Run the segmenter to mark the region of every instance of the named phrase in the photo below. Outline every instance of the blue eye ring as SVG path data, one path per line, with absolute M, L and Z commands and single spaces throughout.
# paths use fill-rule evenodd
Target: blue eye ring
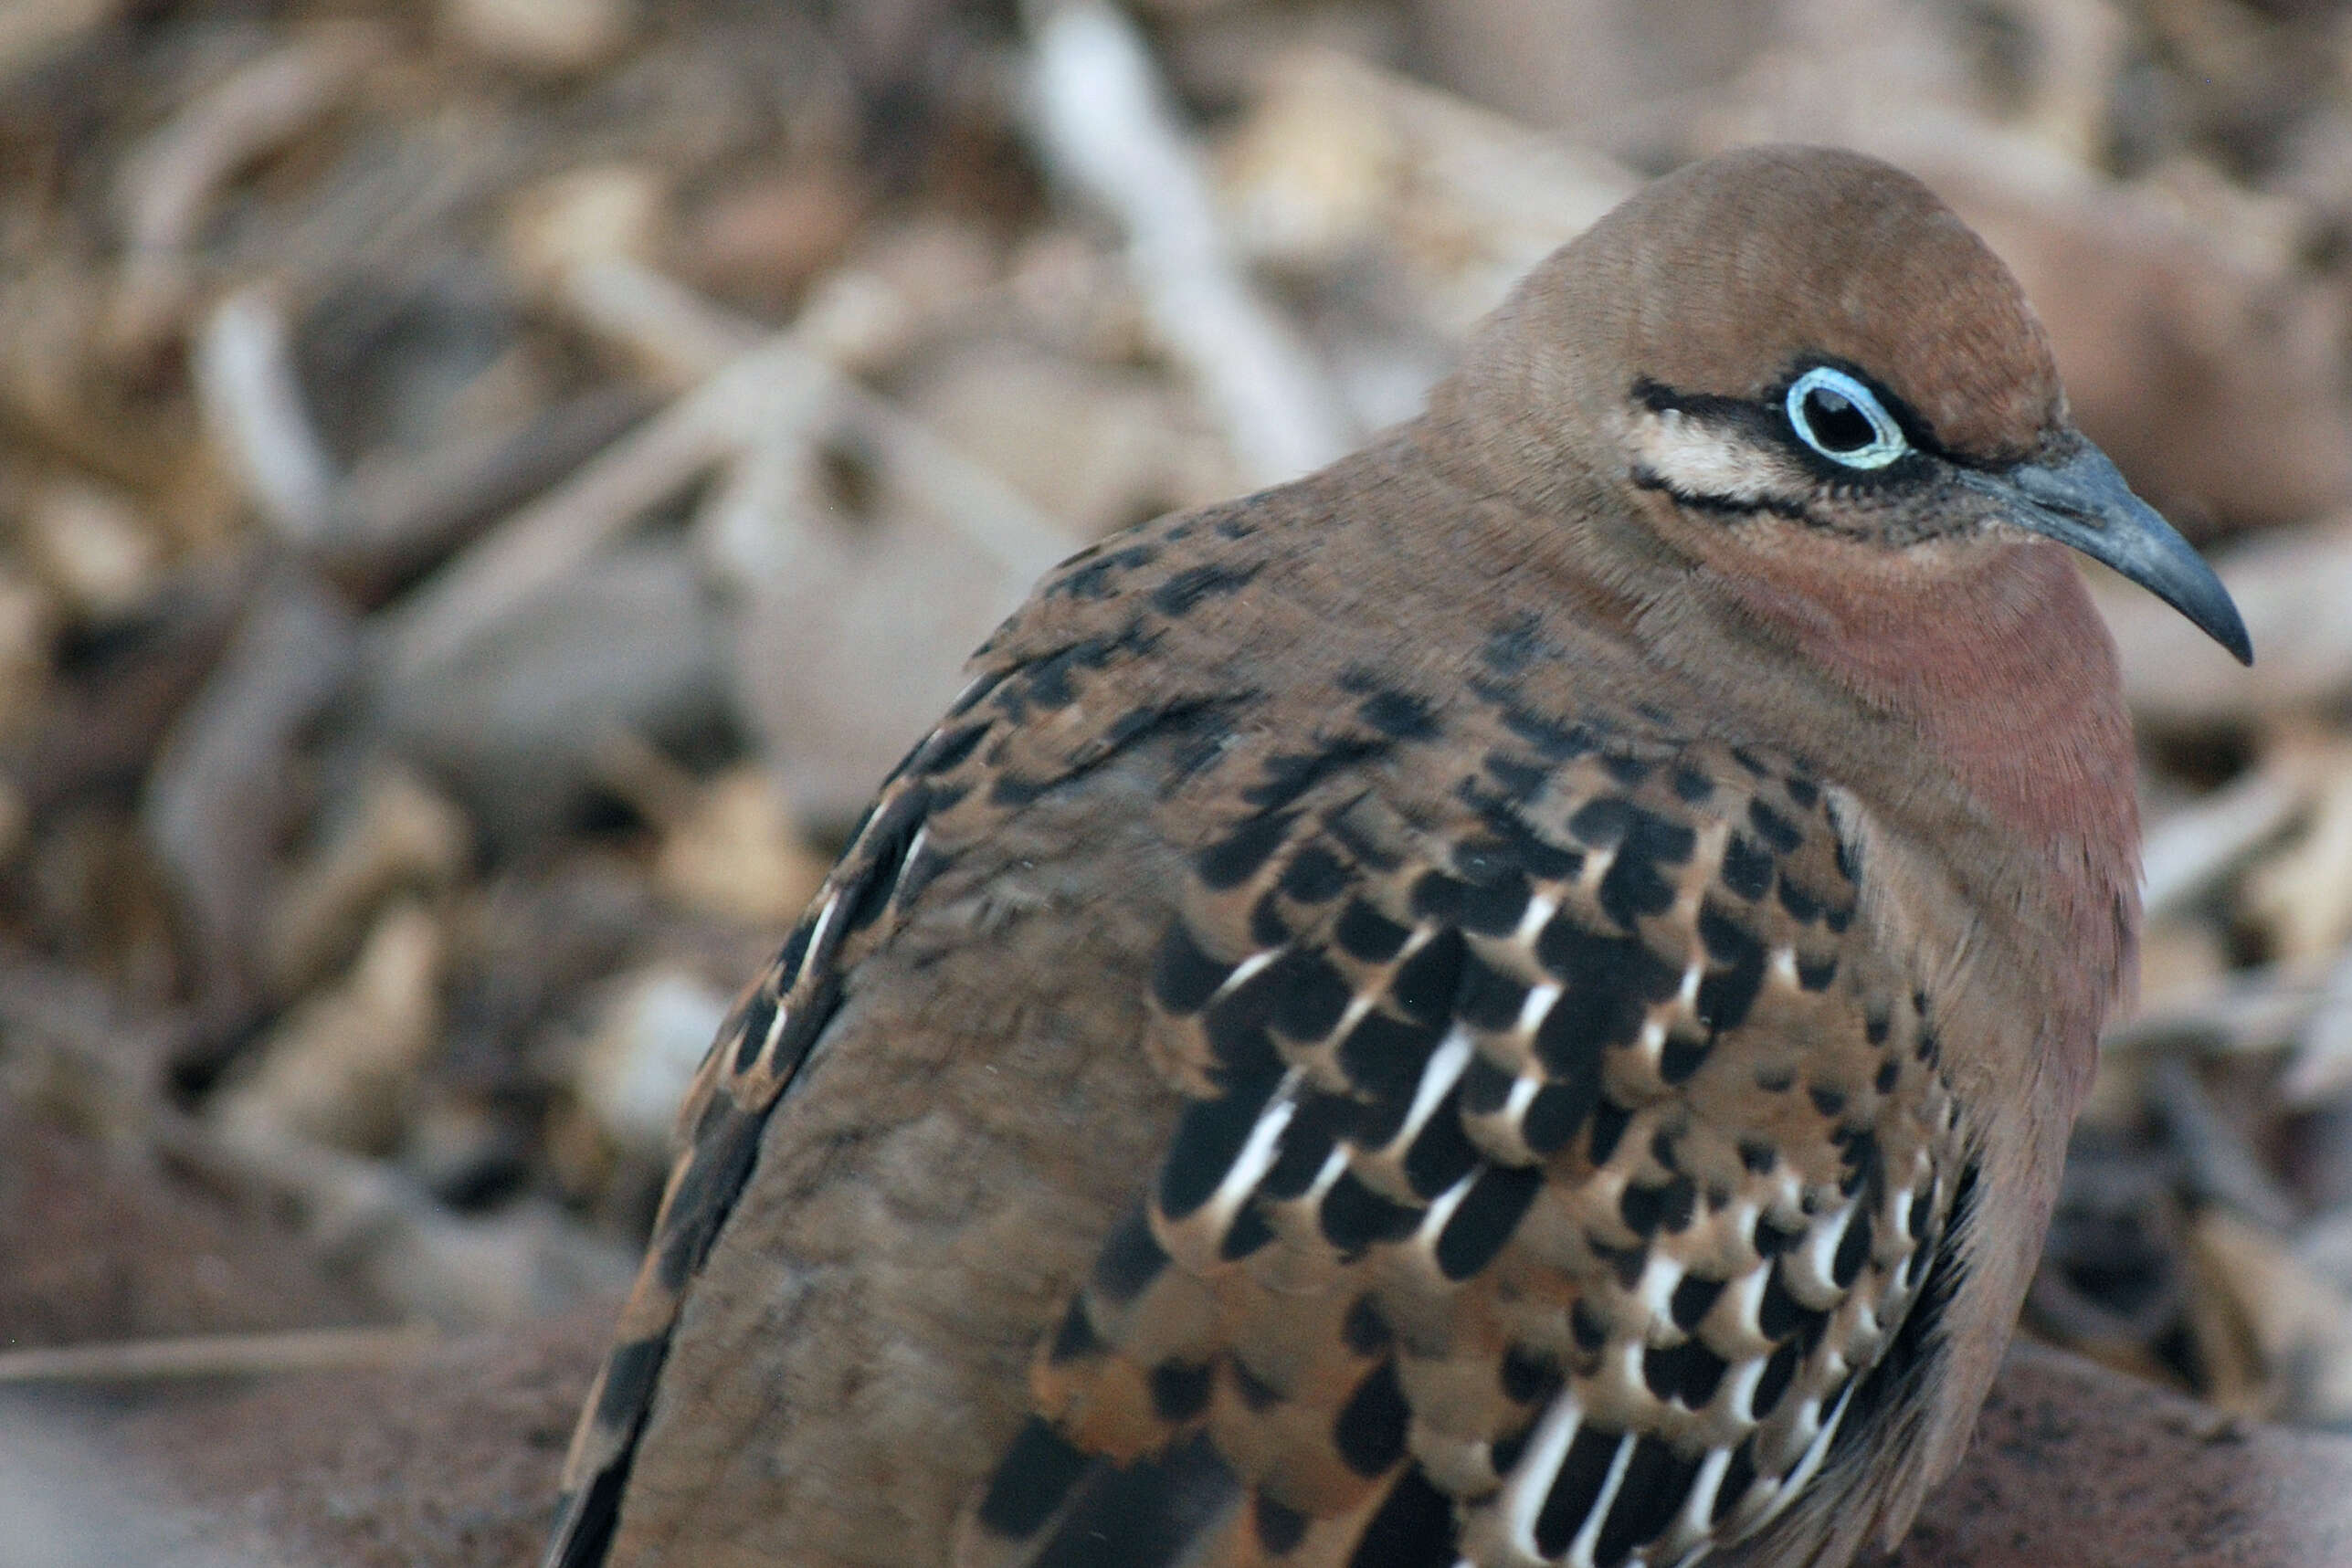
M 1855 376 L 1829 366 L 1816 366 L 1798 377 L 1789 386 L 1783 407 L 1791 428 L 1809 447 L 1843 467 L 1863 470 L 1885 468 L 1911 449 L 1902 429 L 1873 392 Z

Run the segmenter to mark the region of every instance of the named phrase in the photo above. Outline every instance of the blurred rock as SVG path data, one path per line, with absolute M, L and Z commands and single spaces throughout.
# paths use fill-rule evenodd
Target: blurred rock
M 492 840 L 508 848 L 543 837 L 574 816 L 593 787 L 596 747 L 610 733 L 627 731 L 662 740 L 696 733 L 722 712 L 712 613 L 684 550 L 665 542 L 622 548 L 564 577 L 418 679 L 384 693 L 383 723 L 391 740 L 452 787 Z
M 25 521 L 25 535 L 35 563 L 77 618 L 100 622 L 115 620 L 144 605 L 161 586 L 164 548 L 155 531 L 122 494 L 74 479 L 59 479 L 44 488 L 35 500 Z
M 68 53 L 74 45 L 125 9 L 123 0 L 0 0 L 0 88 Z
M 410 1097 L 439 1041 L 442 1016 L 439 993 L 447 952 L 438 919 L 419 901 L 404 899 L 380 916 L 343 984 L 306 1001 L 269 1033 L 249 1074 L 216 1099 L 213 1111 L 226 1124 L 361 1152 L 388 1151 L 407 1119 Z
M 582 74 L 611 60 L 628 42 L 636 22 L 633 0 L 439 0 L 439 22 L 446 34 L 463 47 L 496 64 L 556 75 Z
M 2352 939 L 2352 744 L 2326 734 L 2304 738 L 2305 755 L 2296 760 L 2315 783 L 2300 832 L 2247 876 L 2241 894 L 2245 913 L 2266 936 L 2269 956 L 2280 963 L 2324 965 Z
M 957 690 L 963 662 L 1030 587 L 929 502 L 892 484 L 890 476 L 854 460 L 839 476 L 853 487 L 874 487 L 871 496 L 841 497 L 836 515 L 778 519 L 777 569 L 748 590 L 734 637 L 733 676 L 740 706 L 798 819 L 817 826 L 846 824 L 863 807 L 890 767 L 935 720 Z
M 745 766 L 728 770 L 697 790 L 680 813 L 665 824 L 654 864 L 655 884 L 665 895 L 688 909 L 754 926 L 781 930 L 795 920 L 825 879 L 830 861 L 804 844 L 773 780 L 762 769 Z
M 1381 260 L 1400 271 L 1405 297 L 1390 305 L 1458 340 L 1534 264 L 1580 232 L 1640 184 L 1639 176 L 1606 155 L 1338 55 L 1303 52 L 1288 56 L 1268 73 L 1263 96 L 1224 150 L 1225 191 L 1238 240 L 1251 256 L 1290 268 L 1354 274 Z
M 965 343 L 928 358 L 902 390 L 907 408 L 953 446 L 1013 485 L 1050 516 L 1070 525 L 1075 537 L 1092 539 L 1122 526 L 1230 493 L 1235 479 L 1212 434 L 1184 402 L 1153 376 L 1057 357 L 1015 340 L 992 337 Z
M 604 1136 L 626 1157 L 665 1169 L 680 1105 L 697 1068 L 709 1051 L 730 1006 L 729 997 L 695 973 L 666 963 L 617 979 L 580 1052 L 576 1090 Z
M 353 655 L 353 629 L 349 611 L 334 595 L 305 575 L 273 578 L 256 594 L 229 646 L 196 695 L 178 715 L 146 782 L 142 819 L 156 858 L 169 875 L 193 933 L 198 973 L 207 994 L 226 1004 L 240 1004 L 252 988 L 254 951 L 274 860 L 297 803 L 293 752 L 301 732 L 339 689 Z
M 1623 155 L 1640 153 L 1640 136 L 1657 124 L 1651 105 L 1726 84 L 1771 40 L 1785 0 L 1420 0 L 1412 7 L 1439 81 L 1466 97 L 1538 126 L 1566 132 L 1582 142 Z
M 723 297 L 772 310 L 780 307 L 847 252 L 867 214 L 870 199 L 847 168 L 824 161 L 747 179 L 710 195 L 683 216 L 676 238 L 665 247 L 674 258 L 673 268 L 685 281 Z
M 0 731 L 27 722 L 37 710 L 51 671 L 53 642 L 57 632 L 58 612 L 54 596 L 28 576 L 0 567 Z
M 409 771 L 387 763 L 370 769 L 348 816 L 320 847 L 290 869 L 270 907 L 262 944 L 262 969 L 273 994 L 283 998 L 299 994 L 326 968 L 347 958 L 368 918 L 385 897 L 400 889 L 436 891 L 452 884 L 466 871 L 471 854 L 471 831 L 461 813 Z
M 2225 1211 L 2214 1208 L 2198 1215 L 2190 1229 L 2190 1257 L 2210 1295 L 2224 1300 L 2261 1375 L 2254 1408 L 2273 1419 L 2341 1428 L 2352 1423 L 2352 1298 L 2306 1267 L 2282 1239 Z

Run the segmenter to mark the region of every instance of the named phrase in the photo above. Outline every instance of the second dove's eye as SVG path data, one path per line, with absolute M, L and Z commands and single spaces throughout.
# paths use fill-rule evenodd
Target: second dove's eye
M 1901 429 L 1875 395 L 1857 378 L 1831 367 L 1819 366 L 1799 376 L 1788 390 L 1785 405 L 1789 424 L 1800 439 L 1816 451 L 1846 467 L 1867 469 L 1884 467 L 1902 456 L 1908 447 Z

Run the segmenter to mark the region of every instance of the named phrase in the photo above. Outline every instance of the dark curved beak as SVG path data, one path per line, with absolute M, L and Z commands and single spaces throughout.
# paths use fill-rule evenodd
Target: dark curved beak
M 2240 613 L 2218 576 L 2180 534 L 2132 490 L 2112 461 L 2092 443 L 2077 437 L 2071 447 L 2052 456 L 1997 472 L 1963 470 L 1963 481 L 1996 501 L 2009 521 L 2089 556 L 2159 596 L 2247 666 L 2252 662 L 2252 644 Z

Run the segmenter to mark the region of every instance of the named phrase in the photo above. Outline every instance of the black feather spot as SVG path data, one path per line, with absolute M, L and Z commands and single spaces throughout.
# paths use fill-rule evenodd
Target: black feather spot
M 1752 798 L 1749 805 L 1748 817 L 1751 826 L 1767 845 L 1780 854 L 1788 854 L 1803 843 L 1803 834 L 1796 826 L 1761 800 Z
M 1626 1560 L 1634 1549 L 1651 1541 L 1669 1527 L 1682 1507 L 1699 1468 L 1698 1459 L 1681 1457 L 1672 1447 L 1654 1436 L 1645 1436 L 1637 1442 L 1610 1509 L 1594 1545 L 1594 1568 L 1613 1568 Z
M 1750 1397 L 1750 1416 L 1759 1423 L 1770 1416 L 1792 1383 L 1801 1363 L 1803 1352 L 1798 1341 L 1792 1339 L 1780 1345 L 1767 1361 Z
M 1459 1086 L 1441 1101 L 1408 1149 L 1403 1168 L 1414 1194 L 1427 1201 L 1448 1190 L 1477 1166 L 1479 1156 L 1462 1127 L 1461 1115 Z
M 1654 1237 L 1661 1228 L 1672 1235 L 1686 1227 L 1693 1217 L 1696 1195 L 1694 1185 L 1687 1177 L 1676 1177 L 1672 1182 L 1654 1186 L 1630 1184 L 1622 1191 L 1619 1203 L 1620 1217 L 1629 1228 L 1644 1240 Z
M 1597 849 L 1614 849 L 1622 839 L 1634 813 L 1634 808 L 1630 801 L 1619 796 L 1603 796 L 1587 803 L 1572 815 L 1567 825 L 1570 832 L 1587 846 Z
M 1350 737 L 1333 742 L 1313 752 L 1278 753 L 1266 761 L 1260 780 L 1241 792 L 1243 800 L 1268 810 L 1288 807 L 1318 784 L 1389 750 L 1388 742 Z
M 1689 1409 L 1702 1409 L 1713 1397 L 1727 1369 L 1727 1363 L 1696 1338 L 1690 1338 L 1672 1347 L 1650 1347 L 1643 1353 L 1643 1379 L 1652 1394 L 1661 1400 L 1678 1399 Z
M 668 1198 L 667 1212 L 671 1217 L 671 1229 L 658 1240 L 657 1277 L 667 1290 L 681 1291 L 688 1279 L 701 1268 L 711 1245 L 743 1189 L 757 1152 L 765 1115 L 743 1112 L 724 1095 L 713 1096 L 697 1130 L 686 1171 Z M 778 1061 L 791 1059 L 780 1048 Z
M 1441 931 L 1397 969 L 1390 983 L 1389 996 L 1399 1011 L 1415 1022 L 1434 1023 L 1449 1017 L 1460 976 L 1466 944 L 1458 930 Z
M 1105 1348 L 1091 1320 L 1081 1297 L 1071 1301 L 1049 1344 L 1048 1357 L 1049 1363 L 1059 1365 L 1093 1356 Z
M 606 1428 L 631 1429 L 649 1403 L 653 1383 L 665 1358 L 668 1346 L 666 1336 L 637 1340 L 616 1346 L 606 1357 L 596 1407 L 596 1424 Z
M 1257 1202 L 1248 1201 L 1240 1206 L 1219 1241 L 1218 1257 L 1226 1262 L 1237 1261 L 1248 1257 L 1275 1240 L 1277 1235 Z
M 1606 1164 L 1612 1156 L 1630 1118 L 1630 1113 L 1604 1094 L 1598 1100 L 1591 1118 L 1591 1128 L 1588 1144 L 1588 1160 L 1595 1165 Z
M 1840 1183 L 1841 1193 L 1850 1198 L 1867 1185 L 1874 1194 L 1883 1193 L 1883 1153 L 1875 1134 L 1865 1128 L 1840 1134 L 1840 1160 L 1845 1168 Z
M 1335 1061 L 1353 1087 L 1375 1103 L 1407 1100 L 1447 1026 L 1445 1020 L 1403 1021 L 1375 1008 L 1364 1014 L 1342 1039 L 1335 1052 Z
M 952 770 L 962 763 L 994 726 L 994 721 L 986 720 L 953 728 L 936 731 L 913 758 L 913 770 L 927 775 L 934 775 Z
M 1799 955 L 1797 965 L 1798 981 L 1801 990 L 1815 993 L 1826 991 L 1836 977 L 1838 964 L 1834 956 L 1813 961 Z
M 1397 1204 L 1372 1190 L 1351 1172 L 1341 1175 L 1327 1191 L 1318 1211 L 1319 1226 L 1325 1238 L 1345 1254 L 1352 1256 L 1375 1243 L 1397 1241 L 1411 1234 L 1419 1221 L 1420 1210 Z
M 1240 1080 L 1216 1100 L 1190 1102 L 1182 1113 L 1163 1165 L 1157 1188 L 1160 1211 L 1170 1219 L 1180 1219 L 1197 1211 L 1218 1189 L 1280 1081 L 1280 1073 L 1266 1073 Z
M 1111 1305 L 1123 1305 L 1142 1295 L 1171 1260 L 1153 1233 L 1147 1213 L 1140 1205 L 1131 1210 L 1106 1239 L 1102 1250 L 1098 1254 L 1091 1277 L 1092 1287 Z
M 1044 1420 L 1031 1416 L 993 1473 L 977 1511 L 979 1522 L 997 1536 L 1017 1540 L 1027 1538 L 1044 1527 L 1066 1500 L 1071 1489 L 1093 1463 L 1092 1458 L 1072 1446 Z
M 1383 1475 L 1403 1458 L 1410 1412 L 1400 1384 L 1393 1360 L 1384 1361 L 1364 1379 L 1334 1419 L 1333 1436 L 1334 1447 L 1343 1461 L 1357 1475 L 1369 1478 Z
M 1564 984 L 1564 990 L 1536 1029 L 1535 1049 L 1553 1076 L 1566 1078 L 1579 1059 L 1598 1057 L 1605 1047 L 1630 1044 L 1640 1033 L 1649 1005 L 1671 998 L 1679 985 L 1680 974 L 1635 939 L 1606 937 L 1585 931 L 1563 914 L 1547 922 L 1535 943 L 1538 961 Z
M 1309 1515 L 1281 1504 L 1261 1490 L 1252 1494 L 1252 1529 L 1260 1546 L 1270 1554 L 1278 1557 L 1287 1555 L 1303 1541 L 1310 1522 Z
M 1791 1230 L 1778 1225 L 1767 1215 L 1759 1215 L 1753 1228 L 1753 1244 L 1758 1256 L 1767 1260 L 1776 1258 L 1801 1241 L 1805 1233 L 1802 1229 Z
M 1202 1032 L 1219 1067 L 1219 1080 L 1257 1079 L 1277 1070 L 1281 1063 L 1267 1028 L 1267 1018 L 1280 994 L 1276 988 L 1280 976 L 1271 963 L 1260 970 L 1250 980 L 1214 1002 L 1202 1016 Z
M 1195 862 L 1196 872 L 1209 889 L 1222 891 L 1238 886 L 1256 873 L 1281 846 L 1295 820 L 1292 814 L 1276 812 L 1260 815 L 1199 852 Z
M 1753 1453 L 1754 1439 L 1751 1435 L 1735 1449 L 1719 1481 L 1717 1492 L 1710 1512 L 1710 1523 L 1720 1527 L 1745 1498 L 1756 1479 L 1757 1473 Z
M 1411 934 L 1410 928 L 1390 920 L 1360 898 L 1350 900 L 1334 926 L 1334 936 L 1341 950 L 1359 961 L 1371 963 L 1386 963 L 1395 956 Z
M 1328 1161 L 1339 1135 L 1353 1123 L 1358 1112 L 1355 1102 L 1341 1095 L 1314 1091 L 1303 1095 L 1282 1133 L 1277 1153 L 1257 1190 L 1269 1200 L 1283 1201 L 1303 1196 Z
M 1483 759 L 1482 770 L 1494 784 L 1502 798 L 1514 805 L 1524 805 L 1540 794 L 1550 775 L 1544 767 L 1499 752 L 1491 752 Z
M 1439 1235 L 1435 1251 L 1440 1271 L 1450 1280 L 1469 1279 L 1486 1267 L 1508 1241 L 1544 1184 L 1543 1173 L 1536 1168 L 1491 1165 L 1481 1171 Z
M 1566 1146 L 1596 1108 L 1600 1097 L 1600 1075 L 1597 1060 L 1582 1069 L 1539 1089 L 1530 1100 L 1521 1123 L 1521 1135 L 1532 1152 L 1545 1157 Z
M 752 999 L 744 1013 L 733 1064 L 734 1071 L 739 1074 L 749 1071 L 765 1045 L 777 1011 L 777 1001 L 763 987 Z
M 1587 1422 L 1580 1427 L 1565 1458 L 1535 1521 L 1535 1536 L 1539 1552 L 1549 1559 L 1561 1557 L 1587 1519 L 1605 1483 L 1624 1436 Z
M 1662 1080 L 1669 1085 L 1682 1084 L 1695 1075 L 1711 1051 L 1712 1044 L 1707 1038 L 1690 1037 L 1675 1032 L 1668 1035 L 1661 1047 L 1659 1069 Z
M 1409 891 L 1409 906 L 1412 913 L 1421 919 L 1441 924 L 1450 924 L 1458 920 L 1466 886 L 1462 881 L 1440 871 L 1432 870 L 1417 879 Z
M 1676 1288 L 1670 1300 L 1670 1316 L 1676 1326 L 1687 1332 L 1693 1331 L 1705 1317 L 1726 1288 L 1727 1281 L 1687 1274 Z
M 1192 567 L 1172 574 L 1153 595 L 1153 606 L 1170 618 L 1179 618 L 1188 614 L 1207 598 L 1234 594 L 1249 584 L 1262 568 L 1257 563 L 1239 569 L 1212 564 Z
M 1654 770 L 1655 764 L 1650 761 L 1623 753 L 1606 753 L 1601 759 L 1602 767 L 1616 783 L 1629 789 L 1637 786 L 1647 779 Z
M 1440 732 L 1432 706 L 1420 697 L 1398 690 L 1380 690 L 1366 698 L 1358 708 L 1358 715 L 1364 722 L 1382 734 L 1399 740 L 1413 741 L 1427 740 Z
M 1516 1343 L 1508 1346 L 1499 1363 L 1499 1387 L 1506 1398 L 1515 1404 L 1526 1405 L 1547 1399 L 1563 1383 L 1560 1369 L 1548 1355 Z
M 1367 1358 L 1386 1351 L 1393 1341 L 1392 1330 L 1374 1297 L 1367 1294 L 1358 1297 L 1351 1307 L 1342 1324 L 1343 1340 L 1355 1355 Z
M 1213 1387 L 1215 1367 L 1210 1363 L 1191 1363 L 1171 1361 L 1153 1367 L 1148 1381 L 1155 1414 L 1163 1421 L 1173 1423 L 1186 1422 L 1206 1410 Z
M 1743 834 L 1735 832 L 1729 837 L 1719 870 L 1719 879 L 1726 889 L 1744 900 L 1754 901 L 1763 897 L 1772 885 L 1775 867 L 1771 853 Z
M 1254 1413 L 1263 1413 L 1283 1401 L 1285 1396 L 1281 1389 L 1258 1373 L 1236 1357 L 1224 1363 L 1230 1382 L 1245 1407 Z
M 1465 886 L 1457 918 L 1465 930 L 1481 935 L 1507 936 L 1515 931 L 1532 895 L 1527 878 L 1515 868 L 1507 868 L 1491 880 L 1471 882 Z
M 1233 966 L 1213 958 L 1204 952 L 1183 921 L 1178 921 L 1171 926 L 1161 944 L 1155 963 L 1153 980 L 1153 995 L 1162 1008 L 1173 1016 L 1183 1016 L 1196 1012 L 1204 1006 L 1230 973 Z
M 1492 968 L 1472 952 L 1465 955 L 1462 976 L 1454 1005 L 1455 1016 L 1473 1028 L 1493 1031 L 1508 1030 L 1517 1024 L 1530 988 L 1525 984 Z
M 1580 1298 L 1571 1304 L 1569 1322 L 1573 1340 L 1578 1348 L 1588 1352 L 1600 1351 L 1606 1342 L 1606 1328 L 1595 1314 L 1588 1302 Z
M 1452 1568 L 1458 1558 L 1453 1500 L 1432 1486 L 1417 1466 L 1400 1477 L 1366 1525 L 1347 1568 Z
M 1853 1211 L 1832 1258 L 1831 1281 L 1841 1289 L 1850 1287 L 1859 1276 L 1862 1266 L 1870 1255 L 1873 1238 L 1873 1222 L 1868 1211 L 1858 1207 Z
M 1763 1336 L 1777 1342 L 1787 1339 L 1802 1344 L 1808 1353 L 1826 1329 L 1828 1312 L 1803 1307 L 1786 1288 L 1779 1267 L 1775 1265 L 1759 1301 L 1758 1322 Z
M 1503 722 L 1513 734 L 1534 748 L 1546 761 L 1556 763 L 1571 761 L 1595 751 L 1598 742 L 1594 732 L 1586 725 L 1554 721 L 1524 708 L 1514 705 L 1503 709 Z
M 1473 1115 L 1487 1116 L 1501 1111 L 1507 1104 L 1516 1079 L 1511 1071 L 1495 1064 L 1482 1055 L 1473 1055 L 1461 1081 L 1464 1110 Z
M 1713 969 L 1701 979 L 1693 1008 L 1702 1025 L 1716 1032 L 1736 1029 L 1745 1019 L 1762 986 L 1767 965 L 1764 945 L 1743 931 L 1728 945 L 1727 968 Z M 1719 935 L 1736 930 L 1726 921 Z M 1703 931 L 1707 929 L 1706 913 L 1703 910 L 1701 921 Z
M 1285 868 L 1280 885 L 1284 894 L 1298 902 L 1309 905 L 1324 904 L 1347 889 L 1351 878 L 1349 868 L 1339 858 L 1320 845 L 1310 845 L 1294 856 Z
M 1271 1021 L 1274 1029 L 1291 1039 L 1307 1043 L 1322 1039 L 1336 1026 L 1354 992 L 1337 968 L 1315 951 L 1293 950 L 1275 965 L 1282 972 Z

